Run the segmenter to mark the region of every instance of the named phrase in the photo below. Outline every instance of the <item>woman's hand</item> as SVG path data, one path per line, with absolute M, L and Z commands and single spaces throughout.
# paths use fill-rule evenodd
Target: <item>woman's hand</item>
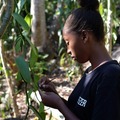
M 38 85 L 40 90 L 41 89 L 42 91 L 49 92 L 53 92 L 57 94 L 58 94 L 53 83 L 46 77 L 42 77 L 40 81 L 39 79 Z
M 59 101 L 60 103 L 62 101 L 63 103 L 63 100 L 58 94 L 53 83 L 46 77 L 42 77 L 40 81 L 39 79 L 38 86 L 39 88 L 38 89 L 42 99 L 42 101 L 44 105 L 58 109 L 59 105 Z
M 39 88 L 39 92 L 41 96 L 43 104 L 50 107 L 54 108 L 59 109 L 61 103 L 63 103 L 62 98 L 61 100 L 60 96 L 53 92 L 49 92 L 43 91 L 40 89 Z
M 38 86 L 39 84 L 39 89 L 38 89 L 42 99 L 43 104 L 50 107 L 57 109 L 63 114 L 66 120 L 79 120 L 69 109 L 66 105 L 63 99 L 58 95 L 56 89 L 55 91 L 55 86 L 50 82 L 48 78 L 44 77 L 39 81 Z

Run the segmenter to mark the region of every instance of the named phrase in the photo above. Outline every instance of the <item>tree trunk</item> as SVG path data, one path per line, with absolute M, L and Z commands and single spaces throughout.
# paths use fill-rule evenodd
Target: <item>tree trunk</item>
M 32 23 L 32 29 L 31 27 L 32 33 L 31 40 L 36 47 L 37 47 L 39 52 L 42 52 L 44 47 L 45 47 L 47 41 L 46 40 L 46 27 L 45 12 L 45 5 L 44 0 L 31 0 L 31 7 Z
M 4 0 L 3 3 L 3 5 L 0 10 L 0 18 L 1 20 L 1 16 L 3 15 L 4 9 L 5 11 L 6 9 L 5 14 L 3 17 L 3 20 L 0 22 L 2 22 L 0 26 L 0 37 L 1 39 L 3 35 L 6 30 L 6 28 L 7 28 L 9 23 L 12 16 L 12 15 L 14 8 L 14 0 L 7 0 L 6 4 Z

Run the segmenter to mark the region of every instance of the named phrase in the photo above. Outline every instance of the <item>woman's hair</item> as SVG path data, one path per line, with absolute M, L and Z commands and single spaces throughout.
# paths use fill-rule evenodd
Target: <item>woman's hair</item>
M 98 41 L 104 40 L 104 27 L 102 18 L 98 10 L 99 6 L 99 4 L 98 0 L 78 0 L 81 7 L 77 9 L 76 9 L 73 11 L 72 12 L 68 17 L 64 26 L 64 27 L 65 32 L 74 32 L 79 33 L 83 30 L 88 30 L 92 31 L 95 36 L 96 37 Z

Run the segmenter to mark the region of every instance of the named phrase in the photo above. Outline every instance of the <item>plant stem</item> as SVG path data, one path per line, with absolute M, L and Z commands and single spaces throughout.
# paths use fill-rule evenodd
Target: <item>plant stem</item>
M 4 58 L 5 53 L 4 53 L 2 40 L 0 40 L 0 56 L 3 68 L 3 70 L 5 74 L 6 79 L 9 89 L 10 95 L 12 99 L 13 107 L 14 113 L 14 117 L 18 117 L 19 115 L 18 107 L 16 103 L 16 96 L 14 92 L 14 87 L 10 78 L 8 75 L 6 66 L 7 66 L 5 61 Z

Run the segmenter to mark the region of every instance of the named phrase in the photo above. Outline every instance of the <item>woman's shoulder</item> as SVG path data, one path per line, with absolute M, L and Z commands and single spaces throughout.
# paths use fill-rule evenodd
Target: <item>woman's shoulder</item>
M 101 83 L 103 81 L 109 81 L 107 82 L 112 81 L 116 80 L 115 79 L 120 82 L 120 65 L 116 60 L 112 60 L 110 61 L 105 63 L 95 70 L 93 76 L 95 77 L 93 78 L 97 78 L 98 84 L 100 82 Z M 93 80 L 97 81 L 95 79 Z
M 120 65 L 116 60 L 112 60 L 108 62 L 107 62 L 102 66 L 101 67 L 101 72 L 102 70 L 105 74 L 109 74 L 110 75 L 116 73 L 114 74 L 118 74 L 118 72 L 120 76 Z
M 100 83 L 112 84 L 110 85 L 115 84 L 119 82 L 120 84 L 120 64 L 115 60 L 111 60 L 113 61 L 110 61 L 106 63 L 101 67 L 100 74 L 101 77 L 99 77 L 103 80 L 101 81 L 100 79 L 101 82 Z
M 101 75 L 105 74 L 109 74 L 109 75 L 114 73 L 118 74 L 118 72 L 120 76 L 120 65 L 116 60 L 113 60 L 109 61 L 105 63 L 98 67 L 89 74 L 97 76 L 95 75 L 100 75 L 103 74 Z M 91 68 L 91 66 L 87 68 L 85 72 L 86 74 L 89 73 L 89 72 Z
M 114 60 L 107 62 L 99 67 L 94 73 L 94 78 L 92 82 L 93 83 L 93 87 L 102 88 L 107 88 L 105 89 L 112 88 L 113 86 L 115 87 L 119 85 L 120 85 L 120 66 L 118 62 Z M 120 87 L 119 88 L 120 90 Z

